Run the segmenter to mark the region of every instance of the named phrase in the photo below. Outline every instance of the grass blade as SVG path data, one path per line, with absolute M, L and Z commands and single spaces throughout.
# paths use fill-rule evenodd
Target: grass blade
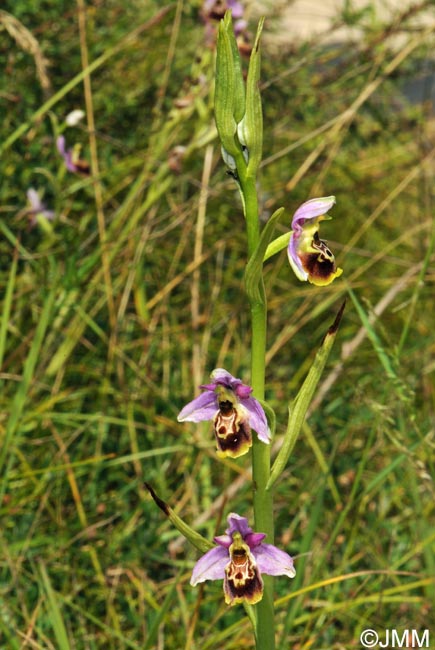
M 17 250 L 16 249 L 13 259 L 11 267 L 3 305 L 0 326 L 0 368 L 2 367 L 5 347 L 7 334 L 7 329 L 11 310 L 12 300 L 17 268 L 18 258 Z
M 46 603 L 47 609 L 54 633 L 56 638 L 58 650 L 71 650 L 71 648 L 60 608 L 58 604 L 58 598 L 56 593 L 53 589 L 48 574 L 44 565 L 40 562 L 40 570 L 45 592 L 48 599 Z
M 22 379 L 15 394 L 6 426 L 5 435 L 0 453 L 0 474 L 3 468 L 11 443 L 16 432 L 23 412 L 28 392 L 34 373 L 43 340 L 48 326 L 50 322 L 55 295 L 54 289 L 52 289 L 45 301 L 43 308 L 27 358 L 24 365 L 23 374 Z

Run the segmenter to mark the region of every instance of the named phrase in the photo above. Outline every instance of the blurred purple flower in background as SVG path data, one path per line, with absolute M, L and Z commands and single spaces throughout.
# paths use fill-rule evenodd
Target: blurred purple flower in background
M 244 8 L 242 3 L 237 0 L 204 0 L 203 6 L 201 11 L 201 15 L 205 24 L 206 36 L 206 42 L 210 45 L 214 44 L 216 30 L 215 23 L 223 18 L 227 10 L 231 11 L 232 15 L 234 31 L 236 38 L 241 37 L 246 37 L 246 31 L 248 24 L 244 16 Z
M 89 172 L 89 164 L 85 161 L 80 159 L 73 148 L 67 149 L 66 144 L 65 137 L 62 135 L 57 137 L 56 144 L 57 148 L 59 152 L 63 158 L 68 171 L 75 173 L 87 175 Z
M 27 198 L 30 206 L 25 212 L 31 216 L 30 224 L 35 226 L 38 220 L 38 215 L 50 221 L 54 220 L 55 212 L 47 209 L 45 205 L 41 200 L 38 191 L 31 187 L 27 191 Z

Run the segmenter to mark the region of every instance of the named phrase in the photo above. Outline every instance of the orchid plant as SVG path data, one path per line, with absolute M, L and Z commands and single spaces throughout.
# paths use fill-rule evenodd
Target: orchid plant
M 261 99 L 259 87 L 260 65 L 260 40 L 263 24 L 260 20 L 245 82 L 230 10 L 220 21 L 217 46 L 215 100 L 215 119 L 224 161 L 240 192 L 246 225 L 247 259 L 245 274 L 245 288 L 251 316 L 251 386 L 247 385 L 223 368 L 211 371 L 211 382 L 200 386 L 202 392 L 180 410 L 178 421 L 196 423 L 209 420 L 213 423 L 217 458 L 236 458 L 251 453 L 252 467 L 254 531 L 248 524 L 248 519 L 233 512 L 228 516 L 228 527 L 224 535 L 216 536 L 213 544 L 192 529 L 148 487 L 153 498 L 173 523 L 203 554 L 193 568 L 191 582 L 193 586 L 208 580 L 223 580 L 225 604 L 232 606 L 243 603 L 253 624 L 257 650 L 275 650 L 273 577 L 283 575 L 291 578 L 296 575 L 293 560 L 287 552 L 274 546 L 273 487 L 285 468 L 304 421 L 307 411 L 336 335 L 344 305 L 326 334 L 299 392 L 289 407 L 289 418 L 279 451 L 271 464 L 271 441 L 276 429 L 274 412 L 265 401 L 265 367 L 267 324 L 267 302 L 262 273 L 264 261 L 286 248 L 290 265 L 298 279 L 321 287 L 329 284 L 341 275 L 333 254 L 326 242 L 319 237 L 319 226 L 328 216 L 335 203 L 335 196 L 315 198 L 306 201 L 294 213 L 290 230 L 284 235 L 273 239 L 275 225 L 284 212 L 283 207 L 276 211 L 261 230 L 257 194 L 257 172 L 261 161 L 263 132 Z

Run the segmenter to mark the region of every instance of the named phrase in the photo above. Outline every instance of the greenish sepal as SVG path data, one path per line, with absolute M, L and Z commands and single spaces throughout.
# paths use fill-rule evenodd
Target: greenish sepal
M 261 60 L 260 53 L 260 39 L 264 21 L 263 17 L 259 22 L 255 42 L 251 54 L 246 85 L 246 111 L 242 119 L 238 125 L 238 136 L 240 141 L 247 147 L 249 154 L 249 160 L 247 170 L 248 175 L 255 176 L 261 161 L 262 155 L 263 124 L 261 98 L 259 86 Z
M 234 61 L 233 48 L 231 42 L 228 20 L 224 19 L 219 25 L 217 48 L 216 70 L 215 93 L 215 120 L 221 143 L 228 154 L 235 156 L 240 153 L 240 146 L 236 140 L 237 123 L 234 116 L 235 110 L 235 101 L 236 87 L 239 88 L 239 81 L 236 81 L 236 67 Z
M 276 416 L 275 412 L 269 404 L 264 400 L 258 400 L 263 408 L 268 422 L 271 433 L 272 439 L 275 433 L 276 427 Z
M 307 411 L 333 345 L 345 306 L 345 302 L 343 302 L 334 322 L 328 331 L 317 354 L 305 380 L 298 394 L 289 410 L 288 424 L 283 443 L 272 467 L 270 477 L 266 486 L 266 490 L 270 490 L 283 471 L 301 430 Z
M 209 541 L 190 527 L 177 515 L 175 513 L 171 507 L 166 504 L 163 500 L 159 498 L 150 484 L 145 483 L 145 485 L 157 505 L 164 513 L 181 534 L 194 546 L 201 552 L 204 553 L 214 547 L 213 543 Z
M 282 250 L 288 247 L 288 246 L 292 232 L 293 231 L 289 231 L 273 240 L 268 246 L 265 252 L 264 256 L 263 261 L 265 261 Z
M 262 271 L 264 255 L 272 236 L 277 221 L 283 213 L 284 208 L 280 208 L 271 215 L 261 233 L 259 242 L 248 262 L 245 271 L 245 286 L 247 294 L 251 304 L 262 301 L 263 297 L 261 287 Z
M 238 123 L 237 128 L 237 133 L 238 139 L 243 148 L 247 151 L 247 144 L 244 132 L 244 121 L 242 117 L 242 120 Z M 248 159 L 249 159 L 249 154 L 247 155 Z

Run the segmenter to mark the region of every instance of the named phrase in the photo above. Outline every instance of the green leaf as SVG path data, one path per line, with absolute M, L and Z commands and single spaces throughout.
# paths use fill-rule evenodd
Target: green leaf
M 18 386 L 12 402 L 9 416 L 5 428 L 5 432 L 0 453 L 0 473 L 4 465 L 12 441 L 19 428 L 20 419 L 24 410 L 26 401 L 39 356 L 40 350 L 44 340 L 46 332 L 51 320 L 56 291 L 56 287 L 53 287 L 47 296 L 44 303 L 29 351 L 28 355 L 25 361 L 21 381 Z
M 178 577 L 169 591 L 162 605 L 157 612 L 150 626 L 145 644 L 144 650 L 148 650 L 154 646 L 157 638 L 159 629 L 163 622 L 170 608 L 174 607 L 174 602 L 180 578 Z
M 10 270 L 9 277 L 3 303 L 2 313 L 0 323 L 0 368 L 3 364 L 3 360 L 7 336 L 7 328 L 8 328 L 14 289 L 18 259 L 18 252 L 16 249 L 12 262 Z
M 251 303 L 260 302 L 265 299 L 262 295 L 261 286 L 262 272 L 264 256 L 274 230 L 276 223 L 282 215 L 284 208 L 280 208 L 271 215 L 261 233 L 259 242 L 248 262 L 245 271 L 245 285 L 246 291 Z
M 303 425 L 307 411 L 311 402 L 314 393 L 323 371 L 336 336 L 345 306 L 344 301 L 334 321 L 328 331 L 317 354 L 305 380 L 297 396 L 289 410 L 289 416 L 287 428 L 284 438 L 283 444 L 273 465 L 268 483 L 265 489 L 270 490 L 283 471 Z
M 45 567 L 41 561 L 40 566 L 40 570 L 44 587 L 47 597 L 47 608 L 51 624 L 56 638 L 57 646 L 58 650 L 70 650 L 71 648 L 60 608 L 58 602 L 58 597 L 56 593 L 53 589 Z

